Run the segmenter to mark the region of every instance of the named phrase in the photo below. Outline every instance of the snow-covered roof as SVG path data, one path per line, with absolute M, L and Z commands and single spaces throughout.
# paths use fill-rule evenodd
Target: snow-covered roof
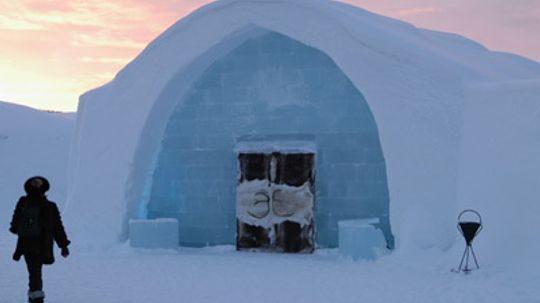
M 168 116 L 176 104 L 172 102 L 155 103 L 162 90 L 175 75 L 182 73 L 188 79 L 194 77 L 207 62 L 198 62 L 203 55 L 208 59 L 219 57 L 237 40 L 253 29 L 260 28 L 281 33 L 327 54 L 364 95 L 378 124 L 381 143 L 386 161 L 391 200 L 390 205 L 391 221 L 399 245 L 400 239 L 411 239 L 420 246 L 447 247 L 454 239 L 453 220 L 457 201 L 460 148 L 464 127 L 463 114 L 466 109 L 465 97 L 470 87 L 480 83 L 540 78 L 540 64 L 514 55 L 491 52 L 478 44 L 457 35 L 422 30 L 403 22 L 377 15 L 343 3 L 319 0 L 299 1 L 266 0 L 254 1 L 216 1 L 196 11 L 172 26 L 147 46 L 145 50 L 119 73 L 112 82 L 84 94 L 80 99 L 76 131 L 70 164 L 70 181 L 67 214 L 81 237 L 80 241 L 101 245 L 114 243 L 126 235 L 127 221 L 134 211 L 144 173 L 140 163 L 150 162 L 153 146 L 158 145 Z M 429 224 L 430 235 L 417 234 L 417 230 L 425 230 Z

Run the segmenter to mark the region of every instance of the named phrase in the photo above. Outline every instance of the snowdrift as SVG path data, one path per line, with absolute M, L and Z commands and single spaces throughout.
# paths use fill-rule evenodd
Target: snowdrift
M 24 194 L 23 185 L 28 178 L 35 175 L 42 175 L 49 179 L 52 188 L 48 194 L 50 199 L 58 203 L 60 209 L 65 204 L 66 200 L 67 181 L 66 176 L 69 151 L 75 121 L 72 115 L 45 112 L 26 107 L 0 101 L 0 222 L 9 222 L 16 202 L 20 196 Z M 2 224 L 6 229 L 8 225 Z

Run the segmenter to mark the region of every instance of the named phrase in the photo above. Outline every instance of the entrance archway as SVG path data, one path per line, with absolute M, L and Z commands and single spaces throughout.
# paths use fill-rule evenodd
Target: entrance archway
M 175 92 L 174 78 L 168 86 L 168 91 L 162 98 L 176 97 L 176 105 L 168 120 L 150 180 L 148 211 L 148 218 L 177 217 L 180 225 L 180 245 L 201 246 L 209 244 L 231 244 L 235 242 L 236 226 L 235 200 L 237 180 L 237 160 L 234 147 L 240 137 L 247 135 L 282 136 L 299 139 L 313 138 L 317 150 L 316 165 L 317 171 L 315 201 L 316 243 L 321 246 L 337 246 L 337 220 L 371 217 L 379 218 L 389 246 L 394 245 L 388 217 L 389 199 L 385 163 L 375 120 L 363 95 L 332 60 L 322 52 L 276 32 L 262 31 L 256 35 L 248 38 L 236 47 L 213 62 L 194 82 L 187 92 Z

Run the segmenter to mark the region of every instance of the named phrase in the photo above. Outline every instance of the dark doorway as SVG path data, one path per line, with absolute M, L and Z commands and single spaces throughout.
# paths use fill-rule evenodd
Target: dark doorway
M 275 152 L 271 154 L 257 153 L 242 153 L 238 154 L 239 170 L 237 193 L 237 230 L 236 245 L 238 250 L 267 251 L 296 253 L 300 252 L 307 253 L 313 252 L 314 248 L 313 236 L 314 232 L 313 210 L 314 204 L 314 178 L 315 174 L 314 165 L 315 153 L 295 153 Z

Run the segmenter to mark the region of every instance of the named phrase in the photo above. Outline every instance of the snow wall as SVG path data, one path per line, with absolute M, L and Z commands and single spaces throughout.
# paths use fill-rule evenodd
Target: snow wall
M 107 246 L 127 238 L 127 219 L 137 216 L 138 206 L 144 195 L 144 184 L 156 160 L 153 156 L 165 132 L 167 119 L 157 124 L 148 123 L 157 107 L 172 114 L 175 102 L 156 102 L 172 78 L 179 75 L 206 52 L 236 34 L 254 26 L 286 36 L 327 55 L 363 95 L 372 112 L 379 131 L 380 141 L 385 160 L 390 202 L 390 219 L 397 246 L 430 247 L 448 248 L 455 239 L 455 218 L 458 208 L 457 195 L 458 175 L 465 95 L 463 82 L 502 80 L 540 75 L 539 64 L 514 56 L 492 53 L 475 43 L 455 35 L 419 30 L 408 24 L 379 16 L 340 3 L 321 1 L 225 1 L 211 4 L 179 21 L 148 46 L 145 51 L 119 73 L 112 83 L 82 95 L 70 166 L 69 203 L 66 216 L 73 223 L 76 240 L 90 245 Z M 199 63 L 201 74 L 214 61 Z M 184 73 L 184 78 L 189 82 L 193 75 Z M 142 142 L 151 147 L 140 148 Z

